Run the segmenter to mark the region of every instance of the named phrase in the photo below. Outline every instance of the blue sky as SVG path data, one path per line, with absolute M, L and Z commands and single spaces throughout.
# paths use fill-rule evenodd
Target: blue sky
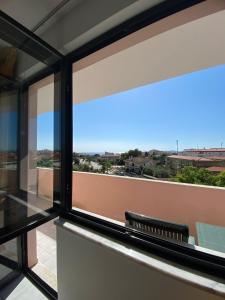
M 220 147 L 221 142 L 225 143 L 225 65 L 222 65 L 152 84 L 151 84 L 102 98 L 75 105 L 73 109 L 74 116 L 74 120 L 73 124 L 74 128 L 74 150 L 78 152 L 101 152 L 106 151 L 121 152 L 126 151 L 132 148 L 138 148 L 142 150 L 148 150 L 154 148 L 165 150 L 169 150 L 176 149 L 176 140 L 179 140 L 179 149 L 195 147 Z M 38 148 L 52 148 L 52 143 L 53 121 L 50 117 L 51 114 L 47 113 L 39 117 L 38 126 Z
M 12 111 L 14 112 L 0 112 L 0 130 L 1 134 L 0 145 L 0 151 L 15 151 L 17 147 L 17 115 L 16 111 Z M 15 103 L 13 103 L 14 107 Z
M 179 149 L 191 147 L 220 147 L 221 142 L 225 143 L 225 67 L 224 65 L 192 73 L 171 79 L 133 89 L 125 92 L 120 93 L 74 106 L 74 147 L 76 151 L 81 152 L 92 151 L 116 151 L 121 152 L 136 147 L 142 150 L 147 150 L 152 148 L 165 149 L 176 149 L 176 140 L 179 139 Z

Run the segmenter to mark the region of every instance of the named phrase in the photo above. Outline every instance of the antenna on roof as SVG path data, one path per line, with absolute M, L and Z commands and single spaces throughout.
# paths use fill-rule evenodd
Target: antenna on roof
M 177 140 L 176 139 L 177 152 L 177 156 L 179 152 L 178 149 L 178 145 L 179 141 Z
M 223 142 L 221 142 L 221 149 L 223 146 Z

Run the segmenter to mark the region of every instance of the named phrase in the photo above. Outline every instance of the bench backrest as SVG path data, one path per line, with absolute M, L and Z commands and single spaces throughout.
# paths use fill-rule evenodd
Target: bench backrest
M 160 236 L 165 238 L 183 242 L 188 242 L 189 234 L 189 229 L 187 225 L 173 223 L 162 220 L 149 217 L 144 215 L 138 214 L 128 211 L 125 212 L 126 226 L 140 231 L 152 235 Z

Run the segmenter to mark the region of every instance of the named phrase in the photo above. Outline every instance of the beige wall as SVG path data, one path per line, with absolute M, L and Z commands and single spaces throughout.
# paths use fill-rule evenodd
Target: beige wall
M 85 210 L 110 218 L 120 221 L 124 221 L 124 214 L 125 210 L 129 210 L 170 221 L 188 224 L 190 228 L 191 234 L 196 235 L 195 223 L 198 221 L 218 225 L 225 226 L 225 220 L 224 216 L 225 206 L 225 189 L 185 184 L 172 183 L 132 178 L 96 174 L 80 172 L 73 172 L 73 206 Z M 39 191 L 39 195 L 46 194 L 52 195 L 51 187 L 52 177 L 52 169 L 39 169 Z M 43 171 L 44 176 L 40 175 Z

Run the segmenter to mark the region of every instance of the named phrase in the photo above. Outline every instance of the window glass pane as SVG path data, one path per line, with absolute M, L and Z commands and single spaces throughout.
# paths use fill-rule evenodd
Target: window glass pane
M 18 262 L 19 258 L 18 257 L 18 239 L 16 238 L 0 245 L 0 255 L 5 257 L 16 262 Z
M 13 278 L 19 274 L 19 272 L 14 269 L 17 268 L 17 263 L 19 259 L 18 248 L 19 250 L 18 243 L 18 239 L 16 238 L 0 245 L 0 288 L 4 285 L 10 282 Z
M 16 195 L 18 192 L 19 169 L 18 160 L 18 96 L 18 87 L 13 83 L 11 81 L 0 76 L 0 82 L 1 86 L 0 93 L 0 130 L 1 134 L 0 143 L 0 217 L 0 229 L 11 224 L 11 218 L 9 213 L 12 212 L 14 220 L 16 223 L 18 215 L 16 214 L 16 210 L 20 205 L 15 201 L 13 201 L 11 195 Z
M 23 159 L 21 166 L 21 188 L 28 193 L 29 214 L 33 214 L 36 210 L 38 213 L 40 209 L 45 210 L 53 206 L 53 174 L 54 152 L 54 75 L 51 75 L 32 85 L 28 89 L 28 120 L 27 137 L 28 143 L 27 148 L 27 152 Z
M 122 223 L 149 234 L 193 244 L 215 251 L 225 252 L 225 220 L 224 216 L 225 176 L 224 103 L 225 91 L 224 87 L 225 69 L 225 39 L 224 35 L 225 11 L 174 26 L 177 20 L 175 15 L 173 24 L 164 20 L 164 31 L 159 22 L 135 33 L 79 61 L 74 63 L 73 84 L 74 141 L 73 146 L 73 208 L 85 211 Z M 140 216 L 125 214 L 127 210 L 147 217 Z
M 60 114 L 58 103 L 59 99 L 58 94 L 54 92 L 56 85 L 60 87 L 60 83 L 55 77 L 55 72 L 52 65 L 61 59 L 57 54 L 53 53 L 39 42 L 38 43 L 26 33 L 19 30 L 1 15 L 0 18 L 0 60 L 0 234 L 13 231 L 14 226 L 19 226 L 28 222 L 28 218 L 39 213 L 46 217 L 45 210 L 53 206 L 53 181 L 55 182 L 54 199 L 58 204 L 60 200 L 59 192 L 60 188 L 56 183 L 60 173 L 60 150 L 58 143 L 60 132 L 60 128 L 59 124 Z M 48 176 L 48 169 L 38 171 L 41 164 L 41 159 L 47 157 L 50 161 L 48 167 L 54 168 L 54 175 Z M 41 72 L 44 68 L 46 73 L 51 75 L 34 83 L 34 77 Z M 44 181 L 47 183 L 43 186 Z M 53 152 L 57 147 L 57 151 Z

